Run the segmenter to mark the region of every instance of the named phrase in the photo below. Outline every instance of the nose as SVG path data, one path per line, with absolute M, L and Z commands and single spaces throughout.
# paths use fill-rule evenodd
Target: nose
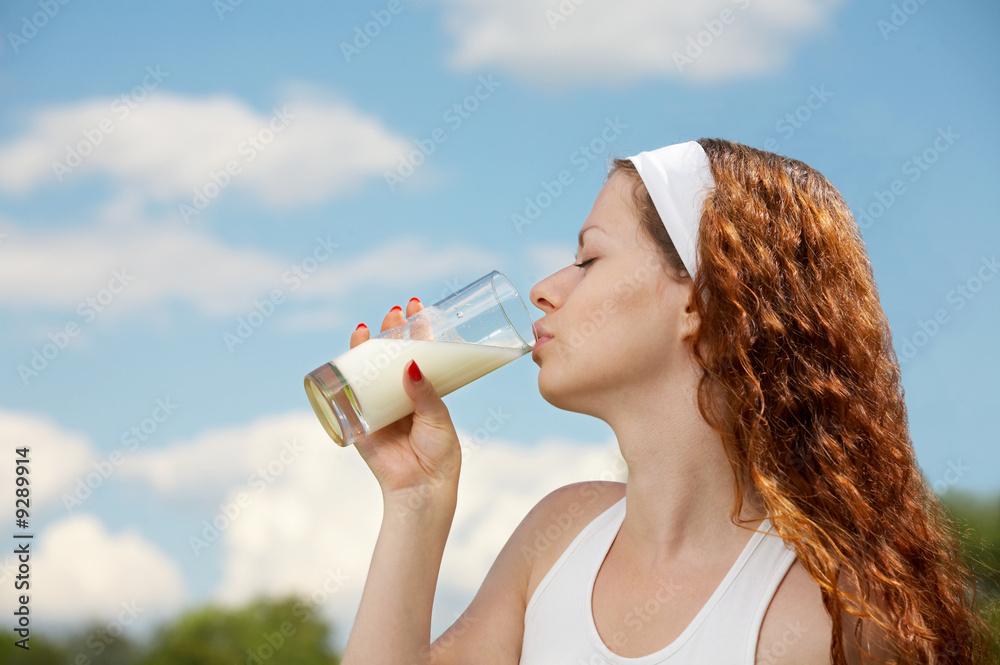
M 531 303 L 544 312 L 548 312 L 556 308 L 542 295 L 542 291 L 545 280 L 543 280 L 533 286 L 529 293 L 529 298 Z
M 529 293 L 529 298 L 532 304 L 544 312 L 548 313 L 561 307 L 565 299 L 566 288 L 561 277 L 564 273 L 563 269 L 542 280 L 533 286 Z

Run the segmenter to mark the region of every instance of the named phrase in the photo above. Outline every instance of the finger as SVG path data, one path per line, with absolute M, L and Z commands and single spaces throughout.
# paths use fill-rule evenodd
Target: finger
M 409 303 L 407 309 L 411 318 L 410 338 L 417 340 L 433 340 L 433 335 L 431 323 L 427 316 L 414 316 L 414 315 L 426 310 L 418 298 L 412 298 Z
M 419 299 L 415 297 L 410 299 L 406 308 L 406 316 L 407 318 L 420 311 L 424 309 L 424 307 Z
M 431 383 L 419 368 L 415 360 L 411 360 L 405 367 L 403 381 L 404 391 L 413 403 L 415 407 L 414 414 L 435 427 L 445 429 L 451 424 L 450 415 L 446 406 Z
M 370 332 L 365 324 L 361 322 L 351 335 L 349 348 L 354 348 L 354 347 L 370 338 Z
M 398 326 L 404 322 L 405 318 L 401 306 L 395 306 L 387 313 L 382 322 L 381 331 Z

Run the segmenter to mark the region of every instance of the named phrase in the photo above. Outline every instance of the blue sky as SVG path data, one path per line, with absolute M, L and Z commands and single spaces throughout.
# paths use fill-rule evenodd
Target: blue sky
M 703 136 L 723 137 L 799 158 L 827 175 L 859 217 L 903 370 L 911 428 L 919 463 L 936 489 L 1000 490 L 1000 448 L 990 414 L 997 411 L 1000 225 L 989 193 L 998 175 L 998 5 L 982 1 L 716 0 L 694 4 L 440 0 L 356 3 L 108 2 L 100 4 L 8 1 L 0 11 L 0 372 L 0 423 L 11 445 L 31 445 L 35 458 L 40 615 L 57 624 L 113 615 L 121 602 L 140 599 L 150 623 L 196 601 L 242 602 L 256 593 L 315 592 L 331 565 L 347 578 L 322 606 L 342 628 L 353 616 L 380 516 L 377 489 L 353 450 L 334 449 L 307 408 L 302 375 L 343 350 L 357 322 L 377 326 L 385 311 L 415 295 L 428 302 L 496 268 L 523 291 L 573 259 L 577 231 L 602 183 L 608 159 Z M 446 398 L 468 449 L 461 507 L 446 557 L 435 624 L 438 629 L 465 606 L 505 538 L 535 500 L 561 483 L 619 473 L 611 431 L 600 421 L 555 410 L 538 395 L 533 362 L 524 358 Z M 190 543 L 242 491 L 255 498 L 204 552 Z M 79 504 L 67 507 L 65 496 L 99 469 L 111 469 Z M 258 309 L 270 312 L 240 345 L 225 342 Z M 489 408 L 509 414 L 499 432 L 482 435 Z M 278 470 L 257 495 L 252 474 L 269 465 Z M 97 565 L 108 582 L 90 589 L 82 578 Z M 563 170 L 571 175 L 556 197 L 545 194 Z M 514 223 L 533 203 L 542 205 L 529 225 Z M 60 547 L 68 542 L 81 553 L 72 561 Z

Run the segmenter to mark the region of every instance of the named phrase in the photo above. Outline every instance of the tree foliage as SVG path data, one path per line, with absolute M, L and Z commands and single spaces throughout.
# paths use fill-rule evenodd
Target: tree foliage
M 995 663 L 1000 663 L 1000 494 L 990 499 L 952 490 L 942 496 L 942 502 L 958 530 L 965 555 L 966 562 L 975 576 L 977 600 L 983 616 L 991 627 L 992 635 L 992 655 Z
M 951 491 L 944 495 L 943 502 L 959 531 L 968 563 L 977 579 L 980 593 L 995 598 L 1000 597 L 1000 496 L 988 499 L 965 493 Z
M 56 642 L 32 632 L 29 652 L 15 647 L 12 639 L 4 640 L 0 647 L 0 664 L 30 665 L 220 665 L 339 665 L 340 659 L 329 646 L 332 629 L 313 610 L 311 605 L 295 598 L 274 600 L 261 599 L 246 606 L 234 609 L 206 606 L 189 611 L 160 629 L 148 644 L 140 646 L 121 636 L 109 641 L 100 628 L 87 630 Z
M 207 665 L 244 663 L 251 665 L 339 665 L 339 659 L 329 648 L 330 627 L 319 619 L 309 607 L 293 597 L 278 601 L 259 601 L 243 608 L 230 610 L 209 606 L 186 614 L 158 635 L 150 652 L 139 661 L 137 665 L 173 665 L 180 663 Z

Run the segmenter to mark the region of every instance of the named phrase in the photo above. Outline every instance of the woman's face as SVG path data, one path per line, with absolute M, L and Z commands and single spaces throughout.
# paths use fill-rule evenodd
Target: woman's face
M 684 341 L 696 329 L 696 315 L 686 311 L 691 282 L 681 283 L 670 279 L 664 269 L 659 250 L 641 227 L 631 202 L 632 178 L 619 170 L 606 182 L 581 228 L 582 246 L 578 249 L 576 265 L 566 267 L 533 286 L 529 298 L 545 315 L 536 322 L 538 341 L 531 356 L 539 366 L 539 389 L 545 399 L 559 408 L 597 416 L 612 415 L 609 409 L 628 408 L 629 401 L 675 385 L 689 367 L 690 353 Z

